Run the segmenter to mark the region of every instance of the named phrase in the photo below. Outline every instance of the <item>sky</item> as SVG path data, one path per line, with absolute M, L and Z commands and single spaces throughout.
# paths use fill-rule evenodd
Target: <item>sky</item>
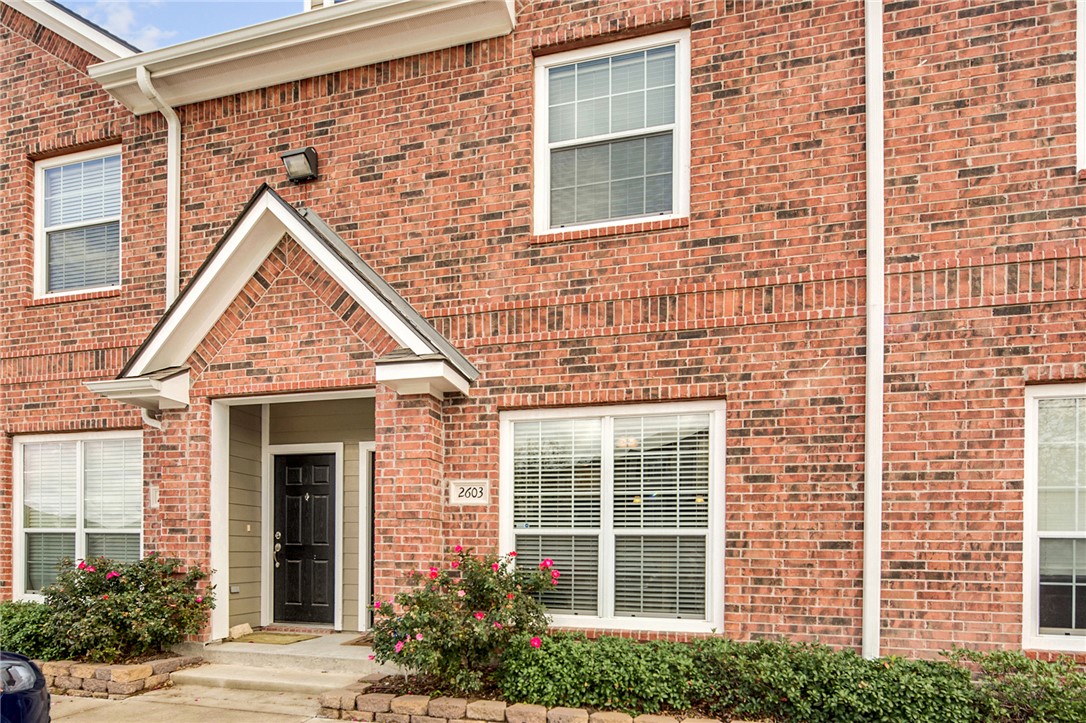
M 58 0 L 65 6 L 142 50 L 149 50 L 175 44 L 302 12 L 303 0 Z

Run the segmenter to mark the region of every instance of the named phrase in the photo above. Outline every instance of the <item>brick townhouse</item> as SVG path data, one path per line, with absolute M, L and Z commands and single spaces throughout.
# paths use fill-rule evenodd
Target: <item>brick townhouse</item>
M 58 557 L 171 555 L 212 569 L 219 602 L 204 637 L 222 639 L 231 625 L 287 623 L 364 631 L 371 607 L 458 543 L 491 553 L 516 549 L 523 564 L 551 556 L 565 574 L 547 602 L 558 626 L 680 638 L 715 632 L 739 640 L 782 635 L 880 654 L 931 655 L 954 644 L 1086 654 L 1086 252 L 1083 238 L 1086 126 L 1083 1 L 682 0 L 318 2 L 288 18 L 143 53 L 48 1 L 0 0 L 0 236 L 0 598 L 32 597 L 51 580 Z

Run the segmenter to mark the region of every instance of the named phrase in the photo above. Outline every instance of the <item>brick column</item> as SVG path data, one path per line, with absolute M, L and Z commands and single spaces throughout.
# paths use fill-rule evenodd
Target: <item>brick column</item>
M 386 599 L 404 587 L 408 572 L 426 568 L 440 557 L 443 545 L 442 516 L 444 505 L 444 430 L 441 401 L 428 395 L 400 396 L 388 388 L 378 385 L 376 401 L 376 457 L 374 487 L 374 556 L 373 587 L 375 598 Z

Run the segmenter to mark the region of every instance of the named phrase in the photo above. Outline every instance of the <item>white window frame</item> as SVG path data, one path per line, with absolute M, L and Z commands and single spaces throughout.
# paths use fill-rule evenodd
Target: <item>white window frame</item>
M 1038 498 L 1038 487 L 1039 401 L 1066 398 L 1086 398 L 1086 383 L 1026 387 L 1023 505 L 1024 523 L 1023 556 L 1023 645 L 1024 649 L 1076 652 L 1086 652 L 1086 636 L 1043 634 L 1039 628 L 1039 541 L 1041 533 L 1037 530 Z M 1068 540 L 1068 535 L 1062 534 L 1053 536 Z M 1078 536 L 1086 539 L 1086 531 Z
M 642 631 L 709 633 L 722 629 L 724 617 L 724 495 L 725 405 L 722 400 L 552 409 L 506 411 L 500 414 L 499 536 L 502 552 L 514 550 L 515 532 L 513 525 L 514 458 L 512 425 L 516 422 L 560 419 L 601 418 L 602 426 L 600 559 L 598 595 L 602 616 L 554 614 L 553 624 L 560 627 Z M 607 440 L 613 439 L 613 417 L 645 416 L 709 413 L 709 514 L 706 556 L 706 620 L 607 616 L 614 606 L 614 556 L 612 514 L 602 507 L 613 506 L 613 447 Z
M 543 56 L 536 59 L 535 73 L 534 190 L 534 234 L 542 235 L 685 218 L 689 216 L 690 176 L 690 33 L 688 28 Z M 548 71 L 554 67 L 668 45 L 676 46 L 675 69 L 676 107 L 673 128 L 673 195 L 672 212 L 668 214 L 654 214 L 555 227 L 550 226 L 550 185 L 549 94 Z M 569 143 L 568 148 L 626 136 L 635 137 L 651 134 L 653 129 L 638 129 L 633 131 L 582 139 Z
M 84 514 L 84 442 L 105 439 L 138 439 L 142 443 L 142 432 L 125 430 L 118 431 L 52 434 L 18 436 L 13 439 L 13 496 L 12 523 L 13 540 L 12 547 L 13 597 L 18 600 L 44 601 L 44 595 L 26 592 L 26 551 L 25 538 L 28 529 L 24 527 L 23 497 L 24 493 L 23 464 L 23 451 L 25 446 L 30 444 L 54 442 L 77 442 L 76 498 L 78 502 L 77 507 L 75 531 L 75 560 L 83 560 L 86 549 L 86 533 Z M 95 528 L 93 532 L 105 534 L 136 534 L 136 529 L 119 530 L 110 528 L 100 529 Z M 144 553 L 144 532 L 141 512 L 140 539 L 139 547 L 141 558 Z M 69 529 L 29 528 L 30 532 L 47 532 L 58 531 L 67 533 Z M 145 507 L 141 492 L 141 511 Z
M 45 172 L 50 169 L 71 164 L 113 156 L 121 156 L 122 148 L 119 144 L 81 152 L 59 156 L 40 161 L 35 164 L 35 179 L 34 202 L 35 206 L 34 285 L 34 298 L 54 298 L 119 289 L 122 285 L 123 273 L 123 244 L 118 243 L 118 283 L 113 285 L 89 287 L 52 292 L 48 292 L 48 232 L 63 230 L 116 221 L 119 229 L 119 239 L 123 232 L 120 214 L 51 227 L 45 227 Z M 123 194 L 124 165 L 122 157 L 121 174 L 121 185 Z

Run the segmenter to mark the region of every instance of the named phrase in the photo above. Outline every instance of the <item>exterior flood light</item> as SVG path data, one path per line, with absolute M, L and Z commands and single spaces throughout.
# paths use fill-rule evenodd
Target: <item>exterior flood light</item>
M 281 155 L 286 169 L 288 178 L 291 182 L 300 183 L 317 178 L 317 153 L 312 146 L 289 151 Z

